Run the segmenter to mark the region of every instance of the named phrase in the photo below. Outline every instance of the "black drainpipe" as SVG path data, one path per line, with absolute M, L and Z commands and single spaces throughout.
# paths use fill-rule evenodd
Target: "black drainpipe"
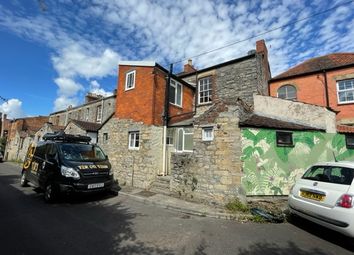
M 328 110 L 330 108 L 329 101 L 328 85 L 327 79 L 327 75 L 326 70 L 323 70 L 324 79 L 325 85 L 324 83 L 325 87 L 326 101 L 326 106 Z
M 167 80 L 165 94 L 165 101 L 164 118 L 164 126 L 168 127 L 169 117 L 169 92 L 171 77 L 173 70 L 173 64 L 170 64 L 170 67 Z

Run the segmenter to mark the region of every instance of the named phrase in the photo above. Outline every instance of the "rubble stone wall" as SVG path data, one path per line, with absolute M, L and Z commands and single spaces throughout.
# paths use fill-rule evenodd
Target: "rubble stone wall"
M 108 156 L 114 171 L 115 178 L 119 181 L 120 185 L 128 185 L 146 189 L 148 189 L 157 176 L 162 170 L 162 140 L 163 128 L 154 126 L 146 125 L 141 122 L 137 122 L 130 120 L 111 118 L 99 131 L 99 137 L 98 141 L 100 146 Z M 128 149 L 128 144 L 129 138 L 128 133 L 131 131 L 139 131 L 140 135 L 140 145 L 138 150 L 134 150 Z M 108 140 L 104 141 L 104 132 L 108 135 Z

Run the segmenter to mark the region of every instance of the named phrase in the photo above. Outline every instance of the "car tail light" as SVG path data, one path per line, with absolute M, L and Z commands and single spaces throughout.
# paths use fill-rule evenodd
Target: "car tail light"
M 338 200 L 336 204 L 337 206 L 345 208 L 352 208 L 353 206 L 353 196 L 348 194 L 343 194 Z

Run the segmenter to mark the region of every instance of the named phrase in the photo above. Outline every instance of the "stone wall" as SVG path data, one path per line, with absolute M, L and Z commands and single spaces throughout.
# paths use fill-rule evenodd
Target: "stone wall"
M 216 88 L 215 99 L 221 101 L 222 101 L 226 104 L 235 104 L 240 97 L 244 101 L 251 106 L 253 103 L 253 94 L 258 92 L 260 86 L 258 80 L 260 80 L 260 77 L 258 77 L 259 72 L 257 69 L 257 62 L 256 58 L 252 58 L 239 62 L 237 62 L 231 65 L 227 65 L 220 68 L 216 69 Z M 263 86 L 266 86 L 266 82 Z
M 55 125 L 66 126 L 70 119 L 92 122 L 97 122 L 97 107 L 102 105 L 102 119 L 100 123 L 102 123 L 105 121 L 114 113 L 115 109 L 116 99 L 116 95 L 108 97 L 93 101 L 73 108 L 69 108 L 66 110 L 50 114 L 49 121 Z M 89 113 L 88 120 L 86 120 L 86 112 L 89 108 Z
M 72 122 L 70 122 L 66 127 L 64 130 L 64 132 L 68 134 L 81 135 L 86 136 L 87 134 L 87 132 L 76 125 Z
M 129 120 L 111 118 L 99 131 L 99 144 L 108 156 L 114 171 L 115 177 L 121 185 L 129 185 L 145 189 L 149 188 L 151 184 L 162 170 L 162 140 L 163 128 L 154 126 L 145 125 L 141 122 L 136 122 Z M 128 143 L 129 139 L 128 134 L 129 131 L 140 131 L 140 143 L 139 150 L 128 150 Z M 104 133 L 109 134 L 108 141 L 104 141 Z
M 218 112 L 213 122 L 208 124 L 207 122 L 197 119 L 194 126 L 194 148 L 193 153 L 174 153 L 171 158 L 172 162 L 172 171 L 171 187 L 172 191 L 183 197 L 190 199 L 205 201 L 209 203 L 224 204 L 236 197 L 243 199 L 244 192 L 241 187 L 242 168 L 242 164 L 240 160 L 241 152 L 241 140 L 240 130 L 238 126 L 240 110 L 239 106 L 229 106 Z M 214 140 L 210 141 L 202 141 L 202 128 L 211 126 L 214 128 Z

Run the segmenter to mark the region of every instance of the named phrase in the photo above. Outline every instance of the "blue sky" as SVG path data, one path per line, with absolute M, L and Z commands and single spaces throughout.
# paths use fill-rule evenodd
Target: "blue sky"
M 166 67 L 172 62 L 188 58 L 221 46 L 253 36 L 340 5 L 331 11 L 226 48 L 193 59 L 194 64 L 198 69 L 246 55 L 248 51 L 255 48 L 255 42 L 260 39 L 265 39 L 269 52 L 269 58 L 273 76 L 309 58 L 335 52 L 354 52 L 354 1 L 345 0 L 329 1 L 322 0 L 304 1 L 285 0 L 281 1 L 274 0 L 270 1 L 183 0 L 177 1 L 153 0 L 94 0 L 90 1 L 68 0 L 10 0 L 0 2 L 0 96 L 10 100 L 6 102 L 0 101 L 0 111 L 6 113 L 12 118 L 27 116 L 46 115 L 54 111 L 64 109 L 69 105 L 77 105 L 83 102 L 84 95 L 88 92 L 93 92 L 108 95 L 116 88 L 118 62 L 125 60 L 153 60 Z M 181 63 L 175 67 L 175 71 L 181 68 Z

